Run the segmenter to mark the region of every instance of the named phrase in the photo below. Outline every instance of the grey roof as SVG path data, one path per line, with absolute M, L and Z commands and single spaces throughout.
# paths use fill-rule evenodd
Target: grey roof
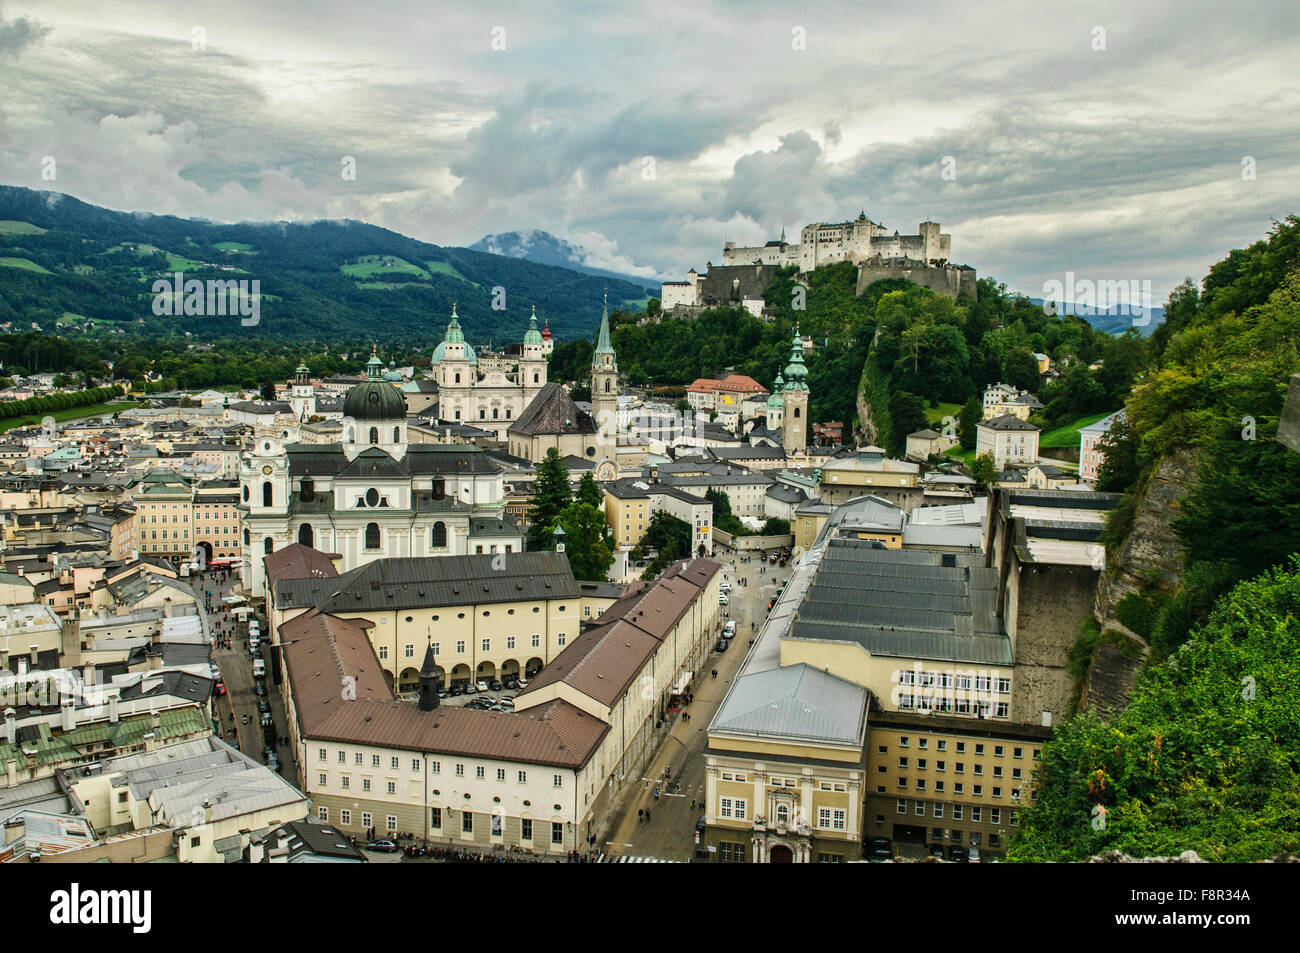
M 581 595 L 566 556 L 549 551 L 506 555 L 506 570 L 495 570 L 491 564 L 499 557 L 490 554 L 455 556 L 386 558 L 374 561 L 334 578 L 314 578 L 278 581 L 275 585 L 275 605 L 280 608 L 318 607 L 324 612 L 388 611 L 398 609 L 571 598 Z
M 1000 431 L 1039 431 L 1038 427 L 1011 414 L 1003 414 L 980 422 L 977 427 Z
M 317 476 L 366 477 L 369 464 L 382 465 L 387 473 L 403 475 L 490 474 L 500 472 L 500 468 L 478 447 L 464 444 L 410 444 L 401 460 L 396 462 L 385 452 L 377 448 L 369 448 L 358 455 L 356 461 L 348 461 L 341 444 L 325 445 L 294 443 L 285 446 L 291 476 Z M 382 463 L 380 457 L 386 458 L 390 463 Z
M 738 678 L 710 727 L 710 731 L 726 733 L 779 737 L 857 746 L 864 741 L 869 692 L 861 686 L 803 664 L 742 675 Z
M 786 455 L 784 449 L 775 447 L 740 446 L 742 447 L 720 447 L 708 448 L 708 453 L 720 461 L 761 459 L 785 461 Z
M 597 428 L 590 415 L 578 408 L 560 384 L 552 382 L 545 384 L 509 429 L 508 433 L 518 433 L 526 436 L 568 434 L 597 434 Z
M 968 557 L 944 566 L 941 553 L 879 549 L 857 540 L 831 539 L 790 630 L 790 638 L 856 642 L 873 655 L 904 658 L 920 658 L 1012 666 L 1011 643 L 996 612 L 997 570 L 983 567 Z

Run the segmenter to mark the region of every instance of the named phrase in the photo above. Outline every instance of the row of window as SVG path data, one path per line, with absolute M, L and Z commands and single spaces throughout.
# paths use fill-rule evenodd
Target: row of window
M 948 793 L 945 781 L 936 780 L 933 789 L 935 794 Z M 919 792 L 928 790 L 926 778 L 915 779 L 914 790 Z M 965 795 L 965 789 L 964 782 L 954 782 L 952 791 L 953 795 Z M 1009 792 L 1010 800 L 1018 802 L 1021 798 L 1021 789 L 1017 787 L 1012 787 Z M 909 786 L 909 779 L 905 777 L 899 777 L 896 782 L 897 789 L 906 790 Z M 974 784 L 970 793 L 975 797 L 980 797 L 984 795 L 982 784 Z M 991 786 L 991 794 L 992 798 L 1002 798 L 1003 790 L 1002 786 Z M 880 785 L 876 788 L 877 793 L 886 793 L 884 785 Z
M 941 802 L 929 802 L 918 800 L 912 802 L 911 807 L 914 816 L 926 816 L 928 812 L 935 818 L 945 818 L 945 810 L 953 821 L 960 821 L 966 819 L 965 805 L 957 804 L 946 805 Z M 968 816 L 970 823 L 981 823 L 984 819 L 984 809 L 979 806 L 970 806 Z M 988 822 L 994 825 L 1002 824 L 1002 808 L 988 808 Z M 896 811 L 900 815 L 906 815 L 910 812 L 908 799 L 898 798 Z M 1009 811 L 1009 822 L 1011 826 L 1018 826 L 1018 811 Z M 875 815 L 876 824 L 883 824 L 885 820 L 884 815 Z
M 533 838 L 533 818 L 520 818 L 521 827 L 520 838 L 521 842 L 531 842 Z M 474 812 L 461 811 L 461 832 L 472 835 L 475 828 Z M 443 826 L 443 812 L 440 807 L 431 808 L 430 827 L 434 830 L 442 831 Z M 499 814 L 488 815 L 492 837 L 499 837 L 503 835 L 502 819 Z M 562 844 L 564 827 L 563 822 L 551 822 L 551 844 Z M 339 812 L 339 823 L 343 826 L 352 826 L 353 810 L 342 808 Z M 362 829 L 368 829 L 373 826 L 373 812 L 363 811 L 359 815 Z M 389 834 L 397 832 L 397 817 L 393 815 L 386 815 L 384 829 Z M 330 810 L 327 806 L 317 807 L 317 818 L 324 823 L 328 823 L 330 819 Z
M 936 686 L 940 688 L 950 688 L 960 691 L 974 691 L 989 692 L 995 689 L 998 694 L 1010 694 L 1010 678 L 962 674 L 956 673 L 920 672 L 912 671 L 900 671 L 899 683 L 905 685 Z
M 913 766 L 918 770 L 926 770 L 930 764 L 927 758 L 917 758 Z M 947 760 L 936 760 L 934 764 L 934 771 L 945 771 L 947 767 Z M 979 762 L 972 765 L 974 775 L 981 777 L 984 773 L 984 765 Z M 992 769 L 992 776 L 996 778 L 1003 777 L 1003 765 L 994 765 Z M 909 758 L 901 755 L 898 760 L 898 768 L 903 769 L 909 768 Z M 953 766 L 956 774 L 965 774 L 965 762 L 955 762 Z M 1015 767 L 1012 771 L 1012 778 L 1018 780 L 1022 778 L 1023 768 Z M 887 773 L 887 767 L 881 764 L 877 769 L 879 773 Z
M 968 699 L 957 699 L 922 696 L 916 699 L 910 694 L 899 694 L 898 706 L 901 710 L 936 711 L 961 715 L 975 714 L 983 718 L 1009 718 L 1009 704 L 1004 702 L 993 704 L 986 702 L 973 702 Z
M 422 758 L 410 758 L 410 770 L 418 775 L 422 770 Z M 365 753 L 357 751 L 353 753 L 353 765 L 362 767 L 366 762 Z M 441 760 L 430 760 L 428 763 L 430 774 L 441 774 Z M 335 755 L 338 764 L 348 764 L 347 751 L 340 748 Z M 372 753 L 369 758 L 370 767 L 377 768 L 381 767 L 381 755 Z M 400 770 L 401 760 L 400 756 L 390 756 L 389 767 L 393 770 Z M 325 762 L 329 761 L 329 750 L 321 746 L 318 750 L 318 761 Z M 454 763 L 454 774 L 458 777 L 465 777 L 465 763 Z M 553 788 L 563 788 L 563 774 L 553 774 Z M 475 766 L 475 778 L 486 779 L 485 766 Z M 517 770 L 517 781 L 522 784 L 527 783 L 527 770 Z M 496 779 L 501 782 L 506 781 L 506 769 L 499 767 L 496 771 Z M 321 785 L 327 785 L 327 775 L 321 772 L 319 776 Z M 389 793 L 394 793 L 395 781 L 389 781 Z M 345 774 L 343 787 L 348 787 Z
M 415 659 L 417 646 L 413 644 L 405 644 L 403 648 L 403 657 L 409 659 Z M 467 641 L 458 639 L 455 643 L 455 655 L 464 655 L 467 651 Z M 530 638 L 530 648 L 540 648 L 541 642 L 541 634 L 533 634 Z M 507 636 L 505 650 L 516 650 L 516 636 Z M 378 653 L 380 660 L 388 660 L 388 647 L 381 644 L 378 648 Z M 481 640 L 481 652 L 491 652 L 491 639 L 486 638 Z M 562 632 L 557 634 L 556 639 L 557 645 L 562 646 L 566 645 L 567 635 Z M 442 655 L 440 643 L 435 641 L 431 645 L 435 657 Z
M 957 754 L 964 754 L 967 750 L 967 741 L 954 741 L 954 749 Z M 1024 758 L 1025 747 L 1020 746 L 1012 746 L 1012 757 L 1017 759 Z M 974 754 L 978 756 L 986 754 L 986 743 L 973 743 Z M 998 757 L 1005 757 L 1006 745 L 996 744 L 993 748 L 993 756 Z M 917 740 L 917 749 L 922 750 L 927 750 L 929 745 L 929 738 L 920 736 Z M 911 736 L 899 736 L 898 741 L 899 748 L 910 748 Z M 940 751 L 948 751 L 948 741 L 944 739 L 936 739 L 936 749 Z M 1040 760 L 1041 748 L 1032 748 L 1032 760 Z M 889 748 L 885 745 L 878 745 L 879 754 L 887 754 Z

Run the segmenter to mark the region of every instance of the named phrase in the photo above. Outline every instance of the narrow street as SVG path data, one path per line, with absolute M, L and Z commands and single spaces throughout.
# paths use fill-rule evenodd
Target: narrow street
M 647 769 L 645 777 L 638 780 L 640 788 L 627 798 L 624 814 L 605 843 L 596 845 L 604 854 L 638 856 L 687 862 L 695 857 L 695 824 L 704 813 L 705 779 L 705 754 L 708 727 L 767 614 L 767 605 L 780 583 L 789 578 L 790 569 L 766 563 L 746 563 L 719 547 L 714 558 L 725 566 L 724 580 L 733 584 L 727 610 L 737 623 L 737 636 L 725 653 L 711 652 L 692 688 L 696 697 L 686 709 L 690 722 L 678 717 Z M 649 821 L 637 814 L 649 810 Z M 710 673 L 716 667 L 718 674 L 716 680 Z

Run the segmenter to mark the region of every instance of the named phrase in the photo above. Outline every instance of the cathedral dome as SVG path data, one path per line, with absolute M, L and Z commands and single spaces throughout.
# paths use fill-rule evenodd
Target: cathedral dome
M 344 417 L 369 421 L 406 420 L 406 403 L 400 392 L 391 384 L 381 379 L 383 363 L 373 354 L 366 367 L 367 380 L 351 388 L 344 398 L 342 412 Z
M 784 383 L 782 376 L 779 373 L 773 385 L 773 390 L 767 399 L 766 406 L 772 409 L 779 409 L 783 407 L 783 400 L 781 393 Z
M 460 344 L 463 348 L 464 358 L 469 364 L 477 366 L 477 359 L 474 349 L 465 340 L 464 335 L 459 323 L 455 304 L 453 304 L 453 312 L 443 341 L 438 344 L 431 357 L 431 366 L 436 367 L 446 356 L 446 345 L 451 344 Z
M 543 337 L 541 333 L 537 328 L 535 314 L 535 307 L 534 305 L 530 321 L 529 329 L 526 332 L 523 340 L 524 344 L 543 344 Z

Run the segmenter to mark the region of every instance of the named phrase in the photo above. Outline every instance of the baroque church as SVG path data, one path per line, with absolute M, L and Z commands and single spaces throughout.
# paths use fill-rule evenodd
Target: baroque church
M 240 468 L 240 507 L 243 517 L 241 554 L 244 582 L 254 597 L 266 594 L 263 556 L 296 542 L 340 556 L 343 572 L 383 557 L 456 555 L 523 551 L 523 531 L 505 512 L 503 470 L 478 447 L 454 444 L 408 443 L 406 403 L 400 391 L 385 379 L 384 364 L 374 355 L 366 366 L 366 379 L 349 390 L 343 400 L 341 444 L 285 443 L 265 434 L 256 436 L 253 449 L 245 453 Z M 454 314 L 441 350 L 451 377 L 473 356 Z M 537 373 L 544 379 L 545 360 Z

